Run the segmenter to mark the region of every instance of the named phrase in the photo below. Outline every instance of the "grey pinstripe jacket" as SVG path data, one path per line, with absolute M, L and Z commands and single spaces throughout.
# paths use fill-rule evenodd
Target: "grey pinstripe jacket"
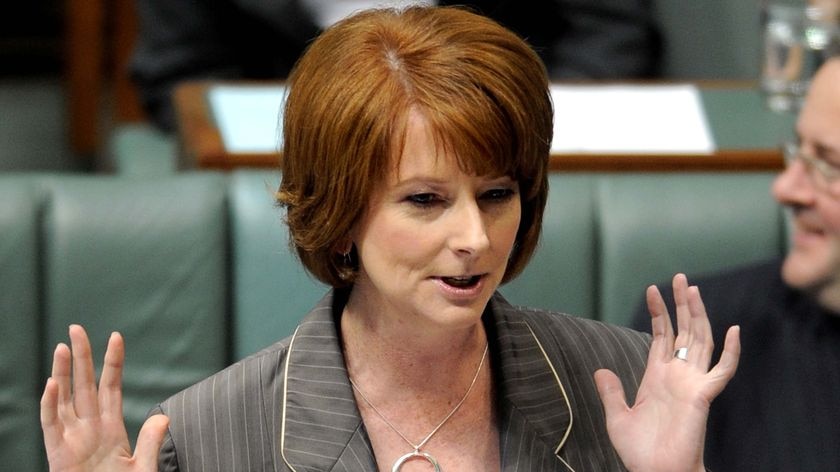
M 210 471 L 376 471 L 375 459 L 348 380 L 333 314 L 341 310 L 344 297 L 330 292 L 302 321 L 294 335 L 243 360 L 166 400 L 155 410 L 170 416 L 170 428 L 160 455 L 159 470 L 191 472 Z M 499 397 L 501 462 L 503 471 L 615 471 L 624 470 L 607 437 L 602 407 L 592 377 L 595 370 L 605 366 L 620 375 L 631 402 L 643 374 L 649 343 L 649 336 L 633 331 L 563 314 L 513 307 L 497 294 L 491 300 L 484 317 L 493 356 L 494 377 Z

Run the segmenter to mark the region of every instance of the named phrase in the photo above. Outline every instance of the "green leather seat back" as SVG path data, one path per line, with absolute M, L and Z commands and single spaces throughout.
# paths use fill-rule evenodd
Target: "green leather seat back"
M 650 284 L 666 282 L 677 272 L 686 273 L 691 283 L 691 276 L 783 254 L 785 245 L 783 216 L 780 209 L 769 193 L 774 174 L 695 174 L 624 174 L 602 179 L 598 185 L 599 224 L 602 237 L 600 277 L 601 320 L 626 325 L 637 308 L 643 302 L 645 289 Z
M 540 244 L 530 263 L 521 275 L 500 289 L 511 303 L 554 310 L 585 317 L 596 316 L 595 285 L 596 238 L 594 216 L 594 177 L 589 174 L 566 174 L 554 173 L 549 175 L 549 196 L 543 222 L 543 229 Z
M 168 175 L 178 171 L 179 162 L 176 136 L 162 132 L 149 122 L 128 122 L 115 125 L 108 139 L 108 152 L 111 157 L 115 171 L 119 175 L 135 177 L 152 177 Z
M 45 465 L 39 421 L 39 400 L 43 387 L 43 376 L 38 368 L 41 364 L 40 342 L 41 324 L 38 303 L 38 212 L 41 195 L 36 180 L 14 174 L 0 175 L 0 331 L 4 339 L 0 343 L 0 422 L 0 460 L 8 470 L 43 470 Z
M 44 220 L 46 348 L 51 349 L 58 341 L 67 341 L 67 326 L 72 323 L 84 324 L 90 335 L 96 364 L 100 366 L 109 333 L 118 329 L 126 339 L 126 361 L 124 371 L 124 409 L 129 435 L 132 441 L 149 409 L 170 395 L 223 368 L 228 363 L 228 281 L 226 275 L 225 179 L 221 174 L 181 174 L 155 179 L 137 179 L 102 177 L 66 177 L 47 182 L 50 196 Z M 43 358 L 48 363 L 51 357 L 45 354 Z
M 239 359 L 293 333 L 299 321 L 327 291 L 327 287 L 309 275 L 289 247 L 288 233 L 284 220 L 284 210 L 275 205 L 274 194 L 279 187 L 280 175 L 277 171 L 240 170 L 232 173 L 229 184 L 233 266 L 232 270 L 234 298 L 232 302 L 234 314 L 233 335 L 233 359 Z
M 652 5 L 663 36 L 662 74 L 665 78 L 678 79 L 756 79 L 759 75 L 762 50 L 761 37 L 762 7 L 767 1 L 721 0 L 705 0 L 696 2 L 681 0 L 655 0 Z

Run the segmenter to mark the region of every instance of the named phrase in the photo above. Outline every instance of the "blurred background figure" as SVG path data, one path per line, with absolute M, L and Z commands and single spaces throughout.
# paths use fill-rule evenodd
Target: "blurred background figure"
M 827 58 L 837 53 L 840 30 L 838 14 L 840 10 L 840 0 L 769 0 L 763 7 L 763 60 L 761 78 L 761 87 L 766 96 L 767 107 L 776 112 L 798 112 L 814 73 Z
M 150 0 L 89 0 L 83 1 L 39 0 L 11 5 L 0 18 L 0 170 L 44 170 L 121 171 L 124 162 L 154 161 L 156 156 L 175 153 L 172 135 L 160 132 L 137 99 L 137 84 L 129 79 L 129 61 L 139 39 L 152 61 L 136 69 L 135 75 L 145 75 L 144 95 L 149 110 L 154 109 L 155 97 L 165 97 L 176 77 L 281 77 L 296 53 L 280 59 L 280 52 L 300 50 L 327 19 L 315 17 L 319 5 L 350 4 L 349 0 L 295 0 L 245 1 L 174 0 L 153 5 Z M 688 2 L 681 0 L 595 0 L 588 2 L 535 0 L 526 7 L 511 1 L 479 0 L 465 3 L 523 34 L 549 64 L 564 64 L 563 72 L 552 70 L 552 78 L 627 79 L 653 74 L 656 80 L 758 80 L 761 67 L 761 1 L 723 0 Z M 194 42 L 200 37 L 201 61 L 181 63 L 181 52 L 160 54 L 159 48 Z M 254 69 L 246 74 L 230 57 L 247 59 Z M 155 41 L 138 38 L 138 29 L 144 38 L 152 28 Z M 218 41 L 229 41 L 227 49 L 217 50 Z M 262 38 L 253 48 L 241 48 Z M 269 65 L 269 54 L 279 63 Z M 255 66 L 253 58 L 262 58 Z
M 3 13 L 0 17 L 0 171 L 14 170 L 46 169 L 63 171 L 78 170 L 83 166 L 73 158 L 67 138 L 64 133 L 64 98 L 60 78 L 63 66 L 61 37 L 63 18 L 60 2 L 41 1 L 15 2 L 4 6 Z
M 653 78 L 660 72 L 661 41 L 651 0 L 596 0 L 585 2 L 570 0 L 541 0 L 524 3 L 485 0 L 471 1 L 404 0 L 400 1 L 364 0 L 278 0 L 262 1 L 240 0 L 137 0 L 140 30 L 131 66 L 132 76 L 138 86 L 143 106 L 156 126 L 167 131 L 174 130 L 174 115 L 170 98 L 175 84 L 186 79 L 261 79 L 284 78 L 305 47 L 322 29 L 348 14 L 361 9 L 380 5 L 431 4 L 454 4 L 463 5 L 496 20 L 524 37 L 546 63 L 552 79 L 608 79 Z
M 692 278 L 700 289 L 711 321 L 717 349 L 722 345 L 724 330 L 731 325 L 740 325 L 745 339 L 737 375 L 712 406 L 707 431 L 707 467 L 717 472 L 764 471 L 840 471 L 840 406 L 837 401 L 840 388 L 840 222 L 840 56 L 828 60 L 818 71 L 811 85 L 796 126 L 799 141 L 787 147 L 787 168 L 773 181 L 773 197 L 791 213 L 790 248 L 785 258 L 737 269 L 717 276 Z M 641 305 L 633 326 L 646 331 L 647 313 Z M 671 293 L 664 283 L 660 290 Z

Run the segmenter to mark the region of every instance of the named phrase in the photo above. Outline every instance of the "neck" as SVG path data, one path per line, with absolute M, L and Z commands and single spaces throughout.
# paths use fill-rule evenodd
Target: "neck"
M 367 311 L 360 307 L 377 308 L 363 303 L 348 302 L 342 314 L 340 325 L 348 374 L 354 386 L 356 400 L 381 470 L 401 469 L 402 459 L 417 445 L 422 453 L 431 455 L 445 467 L 466 470 L 498 470 L 498 435 L 494 408 L 490 353 L 482 361 L 488 341 L 484 327 L 479 317 L 468 326 L 410 325 L 398 314 Z M 415 457 L 406 468 L 422 464 L 422 460 Z
M 836 317 L 840 317 L 840 287 L 824 287 L 816 293 L 817 303 L 824 308 L 830 313 Z
M 340 324 L 348 370 L 351 377 L 362 383 L 367 384 L 363 379 L 373 377 L 379 381 L 404 388 L 415 386 L 425 389 L 437 388 L 433 379 L 439 379 L 444 385 L 451 386 L 453 378 L 469 377 L 471 367 L 478 361 L 487 341 L 485 330 L 480 322 L 470 327 L 435 333 L 420 333 L 409 327 L 396 327 L 389 324 L 372 321 L 375 317 L 365 316 L 345 308 Z
M 830 314 L 840 318 L 840 274 L 835 274 L 822 280 L 818 283 L 808 286 L 802 286 L 798 287 L 790 283 L 783 271 L 783 280 L 790 286 L 804 293 L 809 297 L 816 301 L 818 305 Z
M 355 286 L 352 291 L 341 316 L 340 328 L 348 361 L 348 367 L 352 368 L 357 360 L 362 364 L 376 366 L 379 370 L 378 375 L 388 374 L 388 369 L 404 372 L 410 370 L 421 377 L 427 373 L 437 375 L 441 372 L 455 373 L 464 360 L 476 358 L 486 343 L 486 334 L 479 313 L 474 317 L 455 322 L 448 320 L 435 321 L 426 316 L 402 312 L 402 308 L 389 305 L 386 301 L 365 294 L 361 287 Z

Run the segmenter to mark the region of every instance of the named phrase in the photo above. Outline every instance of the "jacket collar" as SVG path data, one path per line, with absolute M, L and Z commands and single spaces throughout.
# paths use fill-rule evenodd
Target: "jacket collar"
M 291 470 L 367 471 L 376 470 L 375 459 L 349 381 L 335 321 L 346 299 L 346 293 L 331 290 L 303 320 L 293 335 L 282 369 L 281 407 L 279 412 L 280 458 Z M 572 415 L 568 400 L 560 379 L 566 377 L 549 360 L 540 342 L 520 313 L 496 293 L 491 301 L 483 319 L 487 326 L 499 396 L 500 435 L 503 470 L 544 470 L 556 470 L 557 457 L 571 429 Z
M 500 447 L 502 455 L 502 470 L 570 470 L 562 459 L 558 459 L 572 428 L 573 418 L 569 400 L 563 383 L 568 376 L 560 363 L 551 361 L 557 356 L 549 356 L 543 344 L 529 324 L 522 308 L 514 308 L 498 292 L 491 299 L 485 321 L 488 326 L 488 335 L 493 343 L 495 372 L 500 404 Z

